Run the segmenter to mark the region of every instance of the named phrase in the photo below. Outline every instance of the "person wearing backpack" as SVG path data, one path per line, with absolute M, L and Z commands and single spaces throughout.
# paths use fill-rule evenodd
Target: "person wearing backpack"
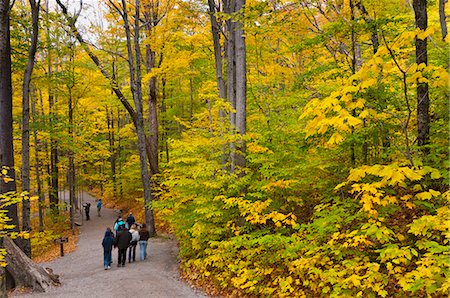
M 119 227 L 122 226 L 123 226 L 123 227 L 128 229 L 128 226 L 127 225 L 123 220 L 121 216 L 119 216 L 114 225 L 114 230 L 116 233 L 116 235 L 119 230 Z

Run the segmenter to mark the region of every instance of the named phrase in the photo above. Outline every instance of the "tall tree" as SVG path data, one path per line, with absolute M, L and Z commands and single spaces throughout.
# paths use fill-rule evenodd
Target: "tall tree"
M 159 137 L 158 127 L 159 129 L 158 121 L 157 90 L 156 77 L 151 77 L 147 85 L 148 91 L 149 115 L 150 129 L 149 144 L 150 148 L 149 153 L 150 170 L 152 175 L 159 172 L 158 148 Z M 160 8 L 160 4 L 159 0 L 151 0 L 144 4 L 144 9 L 143 13 L 147 38 L 151 37 L 153 33 L 154 27 L 158 25 L 165 13 L 160 14 L 159 10 Z M 147 73 L 151 72 L 156 65 L 156 53 L 154 49 L 153 50 L 149 41 L 146 44 L 146 64 L 145 64 Z M 162 56 L 159 63 L 161 64 Z
M 11 67 L 10 21 L 10 0 L 1 0 L 0 3 L 0 164 L 1 170 L 7 169 L 9 177 L 15 179 L 14 166 L 13 134 L 12 109 L 12 90 Z M 17 230 L 19 222 L 17 212 L 17 206 L 13 204 L 7 207 L 7 217 L 11 219 L 11 223 L 15 225 L 14 229 Z M 2 179 L 0 179 L 0 194 L 4 194 L 16 191 L 16 185 L 15 180 L 7 183 Z M 0 266 L 0 297 L 6 297 L 6 275 L 5 268 Z M 4 240 L 2 236 L 0 239 L 0 248 L 4 247 Z
M 52 131 L 51 135 L 49 147 L 50 153 L 50 163 L 48 168 L 49 172 L 49 200 L 50 206 L 54 214 L 58 214 L 58 206 L 59 202 L 58 193 L 58 146 L 58 142 Z M 55 104 L 55 93 L 53 81 L 52 51 L 51 40 L 51 33 L 49 13 L 49 0 L 46 0 L 46 30 L 47 52 L 47 65 L 48 87 L 49 118 L 51 127 L 53 127 L 56 121 Z
M 68 68 L 68 76 L 66 85 L 68 92 L 68 130 L 70 141 L 71 146 L 74 146 L 74 116 L 73 89 L 75 85 L 75 72 L 74 67 L 75 45 L 75 40 L 69 44 L 70 50 L 69 56 L 70 55 Z M 68 175 L 69 196 L 70 208 L 70 224 L 73 234 L 75 225 L 74 224 L 74 212 L 77 205 L 75 187 L 75 152 L 71 147 L 68 152 L 69 156 Z
M 135 103 L 135 110 L 130 104 L 120 89 L 118 84 L 104 67 L 97 56 L 91 50 L 80 34 L 75 25 L 77 18 L 69 16 L 67 8 L 60 0 L 56 0 L 66 17 L 72 32 L 93 61 L 103 74 L 111 83 L 111 88 L 129 113 L 133 121 L 138 138 L 138 146 L 140 161 L 141 178 L 144 189 L 144 199 L 146 218 L 146 222 L 152 235 L 156 234 L 152 208 L 149 207 L 152 200 L 151 186 L 147 160 L 148 160 L 148 147 L 146 143 L 146 139 L 144 127 L 142 97 L 142 87 L 136 85 L 136 68 L 140 68 L 141 58 L 140 49 L 135 48 L 133 53 L 133 45 L 139 45 L 139 36 L 134 36 L 134 44 L 131 37 L 130 21 L 129 23 L 126 1 L 122 0 L 122 4 L 119 8 L 114 2 L 110 1 L 110 3 L 118 12 L 122 16 L 127 39 L 127 44 L 128 60 L 130 76 L 130 86 L 132 91 L 133 99 Z M 139 33 L 139 20 L 136 20 L 134 31 Z M 139 8 L 135 12 L 135 17 L 139 18 Z M 134 55 L 138 55 L 135 59 L 140 61 L 136 64 Z M 140 78 L 137 79 L 140 83 Z
M 246 166 L 246 160 L 245 156 L 246 148 L 245 140 L 243 138 L 246 133 L 246 124 L 247 116 L 246 118 L 247 84 L 246 51 L 245 35 L 243 23 L 245 0 L 236 0 L 236 12 L 238 16 L 234 33 L 235 35 L 234 42 L 235 40 L 235 59 L 236 63 L 235 67 L 236 101 L 236 124 L 235 122 L 237 133 L 241 136 L 237 143 L 236 165 L 242 169 Z
M 32 85 L 31 97 L 32 99 L 31 104 L 31 108 L 32 120 L 34 128 L 33 132 L 34 150 L 36 178 L 38 197 L 38 203 L 39 225 L 39 231 L 42 232 L 44 227 L 43 220 L 43 209 L 45 202 L 45 196 L 43 192 L 43 187 L 41 169 L 42 163 L 39 157 L 39 153 L 41 150 L 41 141 L 38 137 L 38 128 L 37 130 L 38 122 L 38 113 L 36 109 L 36 103 L 37 99 L 35 95 L 35 89 Z
M 417 130 L 418 128 L 417 136 L 418 146 L 424 146 L 429 144 L 429 134 L 430 130 L 429 125 L 429 107 L 430 103 L 429 99 L 428 84 L 427 82 L 421 82 L 417 81 Z M 427 29 L 428 25 L 427 4 L 427 0 L 413 0 L 413 5 L 415 17 L 415 23 L 417 28 L 423 31 Z M 415 39 L 416 55 L 416 61 L 417 65 L 422 65 L 420 64 L 428 65 L 427 38 L 419 38 L 417 35 Z M 422 151 L 425 155 L 429 153 L 429 149 L 422 149 Z
M 30 86 L 31 78 L 34 66 L 37 47 L 39 28 L 39 23 L 40 1 L 29 0 L 32 16 L 32 28 L 31 43 L 28 52 L 28 60 L 24 75 L 22 91 L 22 190 L 23 194 L 22 213 L 22 231 L 30 231 L 30 203 L 29 199 L 30 195 L 30 128 L 29 124 L 30 118 Z M 29 257 L 31 257 L 31 243 L 29 238 L 20 240 L 23 242 L 22 248 L 25 254 Z
M 0 194 L 16 191 L 16 187 L 14 165 L 14 155 L 13 142 L 12 93 L 11 51 L 10 36 L 10 0 L 2 0 L 0 3 L 0 166 L 7 171 L 7 175 L 13 180 L 7 183 L 0 178 Z M 14 230 L 18 230 L 19 226 L 19 221 L 17 211 L 17 205 L 14 204 L 7 207 L 7 215 L 13 225 L 15 225 Z
M 447 18 L 448 18 L 445 12 L 445 4 L 448 3 L 448 0 L 439 0 L 439 13 L 441 29 L 442 39 L 443 40 L 445 41 L 445 37 L 446 39 L 448 33 L 447 24 Z

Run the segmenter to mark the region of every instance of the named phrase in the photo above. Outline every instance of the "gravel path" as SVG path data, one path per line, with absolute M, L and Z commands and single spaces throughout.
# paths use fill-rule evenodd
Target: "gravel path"
M 166 298 L 175 297 L 195 298 L 208 296 L 193 288 L 181 280 L 178 272 L 177 247 L 176 241 L 159 237 L 150 239 L 147 247 L 148 257 L 145 261 L 139 261 L 139 244 L 136 250 L 137 261 L 133 263 L 127 263 L 124 268 L 117 268 L 117 249 L 113 249 L 113 262 L 111 270 L 103 270 L 103 250 L 101 243 L 107 226 L 112 227 L 117 215 L 110 209 L 102 208 L 102 217 L 97 217 L 95 198 L 84 192 L 84 201 L 91 201 L 91 221 L 84 221 L 80 231 L 79 243 L 76 251 L 48 263 L 44 263 L 43 266 L 52 268 L 55 274 L 59 274 L 62 286 L 51 288 L 48 292 L 44 293 L 14 294 L 13 297 L 84 297 L 106 298 L 111 297 L 129 297 L 133 298 L 144 297 Z

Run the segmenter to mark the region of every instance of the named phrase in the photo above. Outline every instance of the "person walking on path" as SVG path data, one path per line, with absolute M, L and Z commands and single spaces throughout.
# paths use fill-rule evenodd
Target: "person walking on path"
M 128 217 L 127 216 L 126 222 L 128 223 L 128 227 L 131 227 L 134 223 L 135 225 L 135 219 L 131 211 Z
M 125 228 L 129 228 L 128 227 L 124 221 L 123 220 L 121 216 L 119 216 L 114 225 L 114 230 L 116 233 L 116 235 L 119 230 L 119 227 L 122 226 Z
M 86 220 L 89 221 L 90 219 L 90 209 L 91 205 L 90 202 L 85 202 L 84 204 L 83 202 L 84 211 L 85 209 Z
M 102 201 L 100 198 L 97 203 L 97 207 L 98 217 L 101 217 L 101 215 Z
M 111 268 L 110 266 L 112 262 L 112 250 L 114 239 L 113 233 L 112 232 L 109 226 L 106 230 L 102 243 L 102 245 L 104 249 L 104 269 L 107 270 Z
M 140 252 L 140 260 L 142 261 L 146 259 L 147 257 L 147 246 L 150 235 L 145 223 L 143 223 L 141 228 L 139 232 L 139 236 L 140 236 L 139 240 Z
M 129 247 L 132 237 L 131 233 L 126 229 L 124 225 L 120 225 L 119 228 L 117 235 L 114 240 L 114 247 L 118 247 L 118 267 L 123 267 L 125 266 L 126 258 L 126 252 L 128 247 Z
M 140 236 L 138 231 L 137 230 L 137 226 L 136 224 L 132 224 L 130 229 L 129 232 L 131 233 L 132 237 L 130 244 L 128 255 L 128 260 L 130 264 L 132 260 L 134 262 L 135 262 L 136 248 Z

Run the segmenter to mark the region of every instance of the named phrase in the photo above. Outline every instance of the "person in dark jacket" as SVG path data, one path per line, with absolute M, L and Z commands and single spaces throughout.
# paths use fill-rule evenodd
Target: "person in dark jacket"
M 104 249 L 104 269 L 107 270 L 111 268 L 110 266 L 112 262 L 112 249 L 114 241 L 114 237 L 112 232 L 109 226 L 106 230 L 102 243 L 102 245 Z
M 150 236 L 149 232 L 146 227 L 146 225 L 147 224 L 143 223 L 141 228 L 139 232 L 140 238 L 139 237 L 140 255 L 140 260 L 142 261 L 146 259 L 147 257 L 147 248 L 148 240 Z
M 135 219 L 132 213 L 130 212 L 129 216 L 126 218 L 126 222 L 127 222 L 129 228 L 131 228 L 132 225 L 135 224 Z
M 128 247 L 129 247 L 132 236 L 130 232 L 122 225 L 121 225 L 114 240 L 114 247 L 118 247 L 118 267 L 123 267 L 125 266 L 126 258 L 126 252 Z
M 90 219 L 90 210 L 91 204 L 89 202 L 85 202 L 84 204 L 83 202 L 84 211 L 85 209 L 86 220 L 89 221 Z

